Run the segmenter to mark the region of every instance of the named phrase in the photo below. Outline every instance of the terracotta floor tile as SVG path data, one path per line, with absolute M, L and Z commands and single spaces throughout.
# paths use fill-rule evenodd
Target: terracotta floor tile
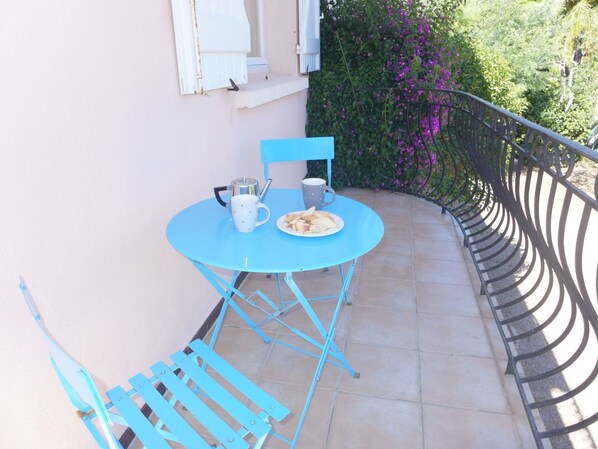
M 312 297 L 333 296 L 337 297 L 342 286 L 342 281 L 338 265 L 333 267 L 329 267 L 327 272 L 320 270 L 311 271 L 296 279 L 298 285 L 304 295 L 309 298 Z M 346 270 L 344 270 L 342 275 L 346 274 Z
M 422 223 L 419 223 L 413 227 L 413 237 L 417 240 L 428 240 L 451 241 L 458 242 L 457 236 L 453 227 L 451 224 Z
M 413 270 L 413 262 L 412 258 L 403 256 L 397 256 L 385 253 L 375 249 L 364 257 L 363 268 L 361 274 L 363 276 L 368 276 L 381 277 L 395 279 L 413 280 L 414 276 Z
M 371 277 L 362 277 L 359 282 L 355 299 L 356 303 L 361 306 L 371 306 L 395 308 L 412 312 L 414 312 L 416 304 L 415 299 L 414 282 L 405 280 L 401 280 Z
M 256 377 L 260 372 L 262 366 L 272 345 L 264 342 L 253 330 L 230 327 L 223 327 L 215 345 L 215 350 L 225 358 L 231 364 L 244 374 L 250 377 Z M 273 337 L 274 334 L 266 332 L 269 337 Z
M 353 343 L 349 342 L 346 347 L 345 354 L 353 366 L 360 374 L 359 378 L 352 377 L 345 371 L 341 372 L 339 387 L 341 391 L 357 393 L 365 395 L 412 401 L 420 401 L 419 374 L 419 366 L 418 353 L 414 351 Z
M 422 401 L 427 404 L 443 405 L 504 413 L 508 413 L 509 409 L 494 359 L 454 355 L 421 352 L 420 357 L 421 380 L 422 386 Z
M 414 253 L 414 258 L 427 259 L 432 259 L 452 261 L 464 261 L 462 251 L 459 243 L 451 240 L 447 241 L 423 240 L 415 239 L 413 243 Z
M 282 318 L 286 324 L 310 336 L 319 337 L 318 330 L 312 320 L 311 320 L 302 306 L 298 304 L 290 310 Z M 328 301 L 312 301 L 310 304 L 318 318 L 327 331 L 328 330 L 337 305 L 337 301 Z M 352 312 L 351 307 L 345 304 L 341 304 L 336 326 L 336 338 L 339 339 L 345 338 L 348 332 L 348 327 L 350 316 Z M 280 324 L 279 332 L 289 334 L 294 332 Z
M 333 390 L 318 388 L 315 393 L 308 411 L 304 425 L 300 433 L 298 444 L 298 448 L 325 449 L 330 426 L 335 397 L 337 393 Z M 282 423 L 273 422 L 273 429 L 282 436 L 291 440 L 294 436 L 304 406 L 308 391 L 308 386 L 284 383 L 261 381 L 258 385 L 274 397 L 283 399 L 286 406 L 292 411 L 292 415 Z M 288 449 L 289 445 L 271 436 L 264 447 L 270 449 Z
M 422 437 L 421 410 L 418 403 L 363 396 L 340 392 L 337 401 L 330 431 L 328 449 L 400 448 L 418 449 L 422 448 Z
M 435 283 L 459 285 L 471 285 L 466 265 L 464 262 L 426 259 L 415 259 L 415 280 L 419 282 Z
M 514 423 L 509 415 L 503 414 L 430 405 L 423 405 L 424 440 L 426 449 L 519 449 L 519 443 Z
M 398 223 L 411 225 L 411 219 L 412 215 L 411 210 L 411 203 L 408 201 L 395 202 L 399 206 L 395 206 L 392 204 L 378 204 L 374 205 L 374 209 L 378 215 L 380 215 L 384 221 L 384 225 L 393 225 Z
M 425 313 L 435 313 L 445 315 L 456 315 L 480 317 L 481 316 L 476 294 L 470 285 L 457 285 L 433 283 L 417 282 L 415 285 L 415 291 L 417 307 L 418 312 Z
M 438 352 L 450 354 L 457 354 L 482 357 L 492 357 L 493 353 L 487 337 L 483 320 L 478 317 L 418 313 L 419 350 L 429 352 Z
M 402 229 L 396 232 L 391 229 L 385 229 L 385 233 L 383 239 L 370 254 L 381 253 L 391 255 L 413 257 L 413 243 L 411 237 L 404 235 L 412 232 L 409 230 Z
M 281 344 L 272 342 L 272 350 L 261 371 L 260 378 L 273 381 L 310 385 L 315 373 L 318 361 L 315 357 L 310 356 Z M 340 368 L 329 364 L 325 364 L 318 386 L 330 388 L 335 387 Z M 315 347 L 296 336 L 283 334 L 276 337 L 284 343 L 298 347 L 304 351 L 308 351 L 315 354 L 318 350 Z
M 441 207 L 436 204 L 431 202 L 424 199 L 414 197 L 407 195 L 405 196 L 411 201 L 412 207 L 411 206 L 412 211 L 437 211 L 440 215 Z
M 385 210 L 392 211 L 399 209 L 406 209 L 410 210 L 412 206 L 411 198 L 405 195 L 388 192 L 377 192 L 374 205 L 374 209 L 377 211 L 381 211 Z
M 499 365 L 506 366 L 507 362 L 507 355 L 505 347 L 494 319 L 486 319 L 485 317 L 484 321 L 489 339 L 493 349 L 493 354 L 495 358 L 499 361 Z
M 494 322 L 494 318 L 489 304 L 486 296 L 484 295 L 478 295 L 477 300 L 483 317 L 493 322 Z
M 452 225 L 452 218 L 449 213 L 443 214 L 441 212 L 441 207 L 434 205 L 423 206 L 415 205 L 411 207 L 412 217 L 412 222 L 419 224 L 437 224 L 439 223 L 448 225 Z
M 363 203 L 369 206 L 369 207 L 373 207 L 376 200 L 376 193 L 374 190 L 353 188 L 344 188 L 336 191 L 336 193 L 343 196 L 354 199 Z
M 348 341 L 366 343 L 405 349 L 417 350 L 417 340 L 416 317 L 415 313 L 408 312 L 398 309 L 370 307 L 364 307 L 356 305 L 353 311 L 350 324 Z
M 265 331 L 275 332 L 280 326 L 278 322 L 270 319 L 270 317 L 261 310 L 254 307 L 242 300 L 237 300 L 236 302 L 239 306 L 255 324 Z M 226 314 L 225 323 L 226 326 L 238 327 L 247 329 L 251 329 L 250 324 L 245 321 L 232 307 L 229 307 Z M 256 297 L 253 299 L 260 308 L 267 310 L 271 310 L 265 303 Z
M 502 369 L 501 378 L 506 395 L 509 405 L 511 413 L 515 416 L 521 416 L 527 418 L 521 397 L 520 395 L 513 376 L 505 374 L 506 364 L 502 365 L 499 364 L 499 368 Z

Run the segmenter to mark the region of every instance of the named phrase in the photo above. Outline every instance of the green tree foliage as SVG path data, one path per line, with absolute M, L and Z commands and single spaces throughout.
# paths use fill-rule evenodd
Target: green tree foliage
M 418 0 L 322 0 L 321 42 L 322 70 L 310 74 L 310 89 L 307 107 L 308 111 L 307 135 L 334 135 L 336 148 L 334 178 L 334 185 L 385 188 L 400 186 L 404 177 L 416 167 L 435 165 L 435 156 L 419 151 L 423 143 L 412 139 L 407 130 L 401 130 L 394 122 L 399 112 L 398 102 L 409 98 L 417 87 L 454 88 L 452 68 L 456 58 L 446 38 L 452 24 L 458 0 L 426 3 Z M 433 116 L 423 122 L 431 128 L 438 125 Z M 320 168 L 317 164 L 310 164 L 310 174 L 316 174 Z M 384 94 L 389 89 L 393 89 L 393 95 Z
M 545 90 L 537 90 L 529 92 L 530 102 L 534 107 L 527 115 L 531 120 L 572 140 L 585 144 L 587 140 L 589 129 L 593 121 L 592 114 L 596 99 L 596 90 L 588 90 L 588 86 L 596 85 L 596 75 L 586 70 L 579 70 L 576 75 L 577 81 L 574 87 L 575 100 L 568 109 L 563 108 L 560 99 L 560 85 L 555 82 L 552 86 L 548 85 Z
M 511 66 L 513 82 L 527 86 L 544 85 L 547 71 L 556 69 L 560 51 L 560 46 L 555 38 L 558 34 L 558 22 L 557 17 L 559 9 L 558 5 L 548 4 L 546 0 L 535 1 L 491 0 L 468 0 L 459 19 L 457 28 L 468 36 L 471 40 L 491 49 L 502 57 Z M 548 1 L 554 4 L 554 0 Z
M 598 61 L 596 52 L 598 41 L 597 0 L 468 0 L 457 27 L 471 42 L 471 50 L 478 59 L 474 65 L 466 54 L 462 71 L 463 87 L 475 94 L 581 143 L 585 143 L 591 125 L 598 120 Z M 492 99 L 482 80 L 497 69 L 503 71 L 515 88 L 511 90 L 509 102 L 503 103 L 497 98 Z M 501 67 L 510 67 L 504 70 L 495 65 L 502 58 Z M 490 57 L 479 56 L 480 51 Z
M 486 45 L 465 35 L 457 35 L 454 38 L 455 43 L 459 45 L 459 53 L 461 57 L 460 69 L 457 81 L 461 90 L 471 93 L 490 102 L 495 105 L 520 115 L 526 112 L 529 103 L 525 95 L 525 85 L 512 82 L 515 78 L 513 65 L 498 51 Z
M 596 72 L 598 68 L 598 0 L 565 0 L 562 5 L 561 14 L 562 58 L 560 62 L 562 67 L 561 76 L 561 95 L 559 101 L 560 109 L 567 113 L 572 112 L 572 117 L 576 112 L 580 117 L 580 124 L 592 115 L 592 108 L 594 113 L 592 119 L 594 123 L 598 123 L 598 76 Z

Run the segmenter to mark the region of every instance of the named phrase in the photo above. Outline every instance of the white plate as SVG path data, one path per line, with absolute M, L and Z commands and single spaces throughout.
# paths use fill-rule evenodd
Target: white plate
M 277 227 L 282 231 L 288 234 L 303 237 L 321 237 L 331 235 L 336 233 L 340 231 L 344 226 L 344 220 L 340 217 L 334 214 L 330 213 L 330 217 L 337 225 L 337 227 L 328 229 L 325 231 L 317 233 L 301 233 L 294 230 L 290 228 L 285 227 L 284 222 L 287 215 L 295 213 L 296 214 L 304 212 L 305 211 L 297 211 L 295 212 L 290 212 L 278 218 L 276 222 Z

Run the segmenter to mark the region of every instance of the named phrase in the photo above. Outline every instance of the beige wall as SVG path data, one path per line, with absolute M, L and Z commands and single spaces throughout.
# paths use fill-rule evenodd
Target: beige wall
M 0 336 L 2 403 L 0 410 L 0 448 L 91 448 L 95 445 L 72 411 L 43 350 L 39 332 L 28 314 L 18 289 L 18 275 L 25 276 L 51 330 L 75 357 L 96 374 L 101 388 L 126 380 L 130 374 L 187 343 L 219 298 L 193 267 L 170 247 L 164 235 L 167 222 L 177 211 L 212 194 L 212 187 L 242 175 L 263 178 L 258 149 L 260 138 L 303 136 L 305 121 L 305 91 L 254 109 L 234 109 L 234 93 L 221 90 L 205 96 L 179 96 L 170 4 L 169 0 L 153 1 L 56 2 L 11 0 L 3 3 L 0 19 Z M 285 28 L 278 42 L 292 42 L 297 32 Z M 295 56 L 279 63 L 287 73 Z M 270 59 L 287 47 L 271 48 Z M 283 179 L 276 179 L 274 185 L 283 186 Z

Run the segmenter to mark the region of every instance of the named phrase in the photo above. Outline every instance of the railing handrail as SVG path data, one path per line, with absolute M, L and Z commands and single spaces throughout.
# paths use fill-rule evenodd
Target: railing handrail
M 457 90 L 422 88 L 421 90 L 451 93 L 455 93 L 469 98 L 503 114 L 506 116 L 515 120 L 529 128 L 537 131 L 563 144 L 572 149 L 577 153 L 585 157 L 594 162 L 598 162 L 598 151 L 595 151 L 577 142 L 571 140 L 547 128 L 541 126 L 507 110 L 493 104 L 479 97 L 467 92 Z

